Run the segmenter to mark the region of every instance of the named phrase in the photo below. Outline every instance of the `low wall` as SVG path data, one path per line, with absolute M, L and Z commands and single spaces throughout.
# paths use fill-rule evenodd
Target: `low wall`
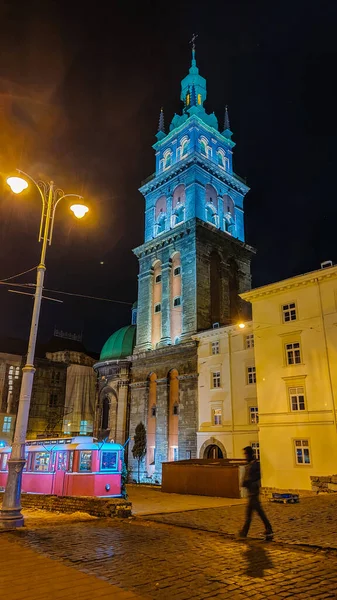
M 312 491 L 317 493 L 321 492 L 325 492 L 330 493 L 337 492 L 337 474 L 329 476 L 310 476 L 311 481 Z
M 22 508 L 34 509 L 68 513 L 79 512 L 84 512 L 96 517 L 105 518 L 119 517 L 126 518 L 130 517 L 132 513 L 132 503 L 120 498 L 75 497 L 68 496 L 66 497 L 52 495 L 34 494 L 22 494 L 21 499 Z
M 275 493 L 286 494 L 284 493 L 297 494 L 301 496 L 301 497 L 308 496 L 313 496 L 317 494 L 311 490 L 285 488 L 263 487 L 261 489 L 261 497 L 268 500 L 272 499 L 272 494 Z
M 200 459 L 191 459 L 193 460 L 169 462 L 162 464 L 162 492 L 184 494 L 188 494 L 219 497 L 238 498 L 242 497 L 242 493 L 240 487 L 240 482 L 244 461 L 225 459 L 214 460 Z

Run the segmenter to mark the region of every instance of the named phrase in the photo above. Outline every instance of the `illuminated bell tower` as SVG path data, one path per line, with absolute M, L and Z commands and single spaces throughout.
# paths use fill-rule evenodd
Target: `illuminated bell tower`
M 157 140 L 153 147 L 156 155 L 156 171 L 143 184 L 140 189 L 145 199 L 145 243 L 134 250 L 139 262 L 139 285 L 136 353 L 181 343 L 197 332 L 217 325 L 226 325 L 239 319 L 244 309 L 238 294 L 250 288 L 250 262 L 253 250 L 244 243 L 244 197 L 249 189 L 243 180 L 233 172 L 232 156 L 235 144 L 232 140 L 228 111 L 226 106 L 223 131 L 219 131 L 218 121 L 214 113 L 208 114 L 203 106 L 207 96 L 206 80 L 199 74 L 193 42 L 191 66 L 188 73 L 181 83 L 181 97 L 184 107 L 181 115 L 174 115 L 167 134 L 165 130 L 163 109 L 160 114 Z

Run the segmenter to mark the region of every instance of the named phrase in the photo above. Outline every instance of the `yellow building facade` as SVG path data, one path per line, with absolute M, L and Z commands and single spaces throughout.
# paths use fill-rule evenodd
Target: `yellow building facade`
M 243 448 L 248 445 L 252 445 L 258 458 L 259 454 L 258 431 L 258 415 L 254 353 L 254 339 L 252 323 L 246 323 L 244 329 L 234 326 L 221 327 L 207 330 L 192 337 L 198 341 L 198 413 L 197 454 L 198 458 L 243 458 Z
M 312 490 L 311 477 L 330 476 L 337 473 L 337 433 L 336 422 L 337 362 L 337 267 L 329 266 L 322 269 L 252 290 L 240 296 L 245 300 L 252 303 L 259 420 L 259 436 L 263 486 L 284 489 Z

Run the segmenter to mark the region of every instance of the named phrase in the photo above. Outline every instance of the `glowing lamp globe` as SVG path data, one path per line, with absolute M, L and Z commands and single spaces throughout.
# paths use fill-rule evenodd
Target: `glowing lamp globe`
M 13 193 L 18 194 L 28 187 L 28 184 L 23 178 L 19 177 L 10 177 L 7 179 L 7 183 L 11 189 Z
M 87 212 L 89 211 L 88 207 L 82 204 L 74 204 L 76 205 L 72 205 L 70 208 L 76 217 L 76 218 L 80 219 L 84 217 Z
M 245 324 L 241 322 L 240 324 L 239 322 L 239 327 L 240 329 L 244 329 L 245 328 Z

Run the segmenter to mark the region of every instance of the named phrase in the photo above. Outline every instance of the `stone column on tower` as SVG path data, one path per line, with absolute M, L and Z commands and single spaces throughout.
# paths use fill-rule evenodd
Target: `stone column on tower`
M 171 264 L 168 259 L 162 266 L 162 305 L 161 309 L 162 313 L 161 324 L 161 338 L 159 343 L 159 347 L 164 346 L 171 344 L 171 321 L 170 290 L 171 268 Z

